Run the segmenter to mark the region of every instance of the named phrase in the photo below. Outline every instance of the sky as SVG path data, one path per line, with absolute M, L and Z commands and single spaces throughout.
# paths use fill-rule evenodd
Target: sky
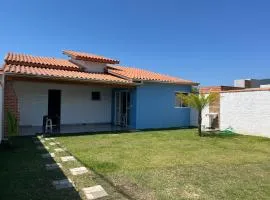
M 67 49 L 88 52 L 113 58 L 119 59 L 121 65 L 132 66 L 200 82 L 202 86 L 217 85 L 232 85 L 234 79 L 251 78 L 270 78 L 270 28 L 269 24 L 270 18 L 270 1 L 254 0 L 168 0 L 164 1 L 154 0 L 87 0 L 83 1 L 59 0 L 0 0 L 0 63 L 3 63 L 3 58 L 7 52 L 15 52 L 43 56 L 49 56 L 63 58 L 62 50 Z

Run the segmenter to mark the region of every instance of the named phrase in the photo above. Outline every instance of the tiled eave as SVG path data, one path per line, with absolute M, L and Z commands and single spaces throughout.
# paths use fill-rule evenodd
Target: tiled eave
M 80 60 L 96 62 L 110 64 L 119 64 L 120 62 L 119 60 L 108 58 L 101 56 L 96 55 L 83 52 L 79 52 L 70 50 L 64 50 L 63 53 L 64 54 L 69 56 L 76 60 Z
M 130 86 L 135 85 L 133 82 L 123 79 L 114 76 L 109 74 L 103 73 L 94 73 L 75 71 L 61 70 L 57 69 L 41 68 L 29 66 L 4 65 L 4 71 L 5 75 L 21 77 L 44 78 L 54 80 L 68 80 L 77 81 L 92 82 L 109 84 L 113 84 L 130 85 Z
M 165 75 L 152 72 L 149 71 L 136 68 L 126 67 L 120 66 L 116 66 L 108 65 L 107 68 L 108 73 L 112 74 L 119 77 L 132 81 L 136 82 L 137 81 L 149 82 L 156 83 L 175 84 L 184 85 L 192 85 L 196 86 L 200 84 L 191 81 Z

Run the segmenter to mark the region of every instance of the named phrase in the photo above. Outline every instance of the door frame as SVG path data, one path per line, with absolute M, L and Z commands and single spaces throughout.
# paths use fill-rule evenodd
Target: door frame
M 119 91 L 115 91 L 114 96 L 114 124 L 118 126 L 127 127 L 130 125 L 130 115 L 131 99 L 131 95 L 130 91 L 126 90 L 123 90 Z M 123 95 L 125 95 L 125 113 L 123 113 Z M 125 115 L 127 116 L 122 116 Z M 129 97 L 129 101 L 128 99 Z
M 50 99 L 49 101 L 50 97 L 50 91 L 59 91 L 59 96 L 60 94 L 59 99 L 60 97 L 59 102 L 60 100 L 59 105 L 59 114 L 58 118 L 59 116 L 59 121 L 61 121 L 61 113 L 62 99 L 62 91 L 59 89 L 48 89 L 48 109 L 47 112 L 49 117 L 49 105 Z

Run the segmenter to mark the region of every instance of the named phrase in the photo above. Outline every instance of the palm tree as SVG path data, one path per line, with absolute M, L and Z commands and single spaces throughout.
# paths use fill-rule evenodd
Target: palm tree
M 201 126 L 202 120 L 202 110 L 209 104 L 213 102 L 217 99 L 218 95 L 218 93 L 216 93 L 210 92 L 208 95 L 195 93 L 190 93 L 189 95 L 179 94 L 177 95 L 184 104 L 189 106 L 193 108 L 198 111 L 198 130 L 199 136 L 202 136 Z

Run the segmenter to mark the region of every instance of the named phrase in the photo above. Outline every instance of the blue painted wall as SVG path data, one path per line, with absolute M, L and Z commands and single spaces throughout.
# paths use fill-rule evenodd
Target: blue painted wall
M 136 129 L 159 128 L 179 127 L 184 126 L 190 126 L 190 108 L 175 108 L 175 91 L 190 92 L 191 90 L 191 86 L 181 85 L 166 84 L 152 83 L 145 83 L 142 85 L 137 87 L 134 95 L 133 96 L 135 102 L 137 103 L 133 105 L 133 109 L 135 110 L 135 114 L 133 113 L 132 117 L 136 117 L 136 121 L 135 125 Z

